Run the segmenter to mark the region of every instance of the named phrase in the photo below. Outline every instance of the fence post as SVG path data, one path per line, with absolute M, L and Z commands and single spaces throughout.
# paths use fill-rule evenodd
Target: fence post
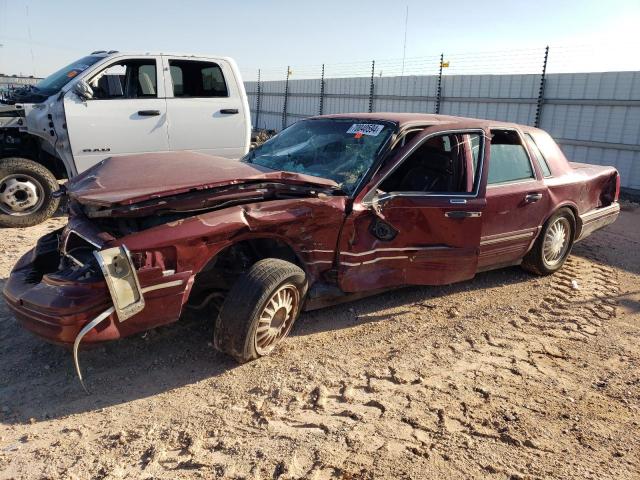
M 373 60 L 372 63 L 370 82 L 369 103 L 369 110 L 368 108 L 369 113 L 373 112 L 374 92 L 374 80 L 375 64 L 375 60 Z
M 287 113 L 288 93 L 288 89 L 290 73 L 290 66 L 288 66 L 287 69 L 285 85 L 284 96 L 283 106 L 282 119 L 282 129 L 284 130 L 286 127 Z
M 261 103 L 261 71 L 262 70 L 258 69 L 258 79 L 257 83 L 256 102 L 256 106 L 255 129 L 259 131 L 259 122 Z
M 547 60 L 548 60 L 549 46 L 546 46 L 541 77 L 540 80 L 539 95 L 538 95 L 536 112 L 534 125 L 537 129 L 540 125 L 541 116 L 544 99 L 544 92 L 546 76 Z
M 442 81 L 443 61 L 444 57 L 442 52 L 440 59 L 439 72 L 437 84 L 436 103 L 435 113 L 438 114 L 440 113 L 441 102 L 442 96 L 441 97 L 442 89 Z
M 320 90 L 319 111 L 319 115 L 323 115 L 324 105 L 325 81 L 324 83 L 325 69 L 325 64 L 322 64 L 321 78 L 320 83 Z

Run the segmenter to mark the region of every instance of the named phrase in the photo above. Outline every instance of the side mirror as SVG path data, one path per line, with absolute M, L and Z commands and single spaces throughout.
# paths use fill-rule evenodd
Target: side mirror
M 79 80 L 75 85 L 73 90 L 75 94 L 79 96 L 83 100 L 88 100 L 93 98 L 93 91 L 89 84 L 83 80 Z

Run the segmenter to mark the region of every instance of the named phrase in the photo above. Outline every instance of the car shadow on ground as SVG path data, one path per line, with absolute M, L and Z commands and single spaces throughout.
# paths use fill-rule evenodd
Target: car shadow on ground
M 636 242 L 636 245 L 629 244 L 627 239 L 621 239 L 618 244 L 615 242 L 616 238 L 609 232 L 605 232 L 609 235 L 605 238 L 603 234 L 595 234 L 593 242 L 588 239 L 578 243 L 572 248 L 572 255 L 578 256 L 589 260 L 593 262 L 629 272 L 636 275 L 640 275 L 640 256 L 635 252 L 630 251 L 628 249 L 640 250 L 640 243 Z M 607 248 L 614 250 L 629 251 L 628 255 L 622 255 L 611 252 L 607 252 Z M 638 258 L 637 262 L 632 259 L 634 255 Z M 599 242 L 596 245 L 595 241 Z
M 0 313 L 0 395 L 3 399 L 0 414 L 0 423 L 11 424 L 45 420 L 99 409 L 157 395 L 181 387 L 217 377 L 238 366 L 232 359 L 215 351 L 211 342 L 213 335 L 213 319 L 186 318 L 177 323 L 80 352 L 80 363 L 90 395 L 84 393 L 75 373 L 71 352 L 61 347 L 51 345 L 23 330 L 3 302 Z M 442 287 L 409 287 L 324 309 L 302 314 L 291 336 L 306 336 L 328 331 L 350 328 L 364 323 L 392 321 L 396 315 L 418 303 L 428 306 L 430 300 L 455 294 L 462 291 L 472 291 L 529 281 L 535 278 L 516 267 L 479 274 L 474 280 Z M 215 382 L 207 382 L 202 389 L 215 388 Z M 377 314 L 383 307 L 388 313 Z M 4 286 L 4 278 L 0 283 L 0 287 Z
M 427 318 L 429 309 L 434 307 L 430 302 L 436 299 L 442 299 L 461 292 L 480 291 L 505 285 L 530 281 L 539 278 L 524 271 L 519 267 L 512 267 L 477 274 L 472 280 L 443 286 L 412 286 L 404 287 L 346 303 L 306 313 L 298 321 L 296 327 L 290 335 L 295 336 L 311 335 L 323 332 L 349 328 L 365 323 L 391 321 L 397 316 L 409 313 L 414 306 L 424 307 Z M 382 311 L 389 313 L 378 313 Z

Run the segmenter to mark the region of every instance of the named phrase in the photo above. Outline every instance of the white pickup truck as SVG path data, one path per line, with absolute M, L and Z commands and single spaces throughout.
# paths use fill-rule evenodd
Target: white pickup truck
M 230 158 L 239 158 L 249 150 L 251 129 L 250 112 L 244 85 L 236 64 L 231 58 L 190 55 L 146 54 L 127 54 L 114 51 L 97 51 L 74 62 L 32 86 L 14 94 L 7 104 L 0 104 L 0 226 L 9 227 L 31 226 L 43 221 L 55 212 L 59 201 L 54 194 L 58 187 L 58 181 L 71 178 L 107 157 L 146 152 L 189 150 Z

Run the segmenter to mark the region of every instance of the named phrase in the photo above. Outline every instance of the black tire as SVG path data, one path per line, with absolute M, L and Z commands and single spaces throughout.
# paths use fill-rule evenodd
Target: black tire
M 562 208 L 553 214 L 545 223 L 534 245 L 524 258 L 521 267 L 526 270 L 532 273 L 543 276 L 552 274 L 561 269 L 570 253 L 574 242 L 576 229 L 576 222 L 574 214 L 570 209 Z M 544 247 L 545 239 L 549 230 L 559 219 L 566 219 L 570 229 L 570 233 L 567 241 L 568 243 L 564 252 L 555 262 L 550 264 L 545 258 L 544 251 Z
M 217 349 L 233 357 L 241 364 L 268 354 L 287 336 L 300 312 L 307 286 L 305 271 L 291 263 L 280 259 L 268 258 L 257 262 L 237 280 L 230 290 L 217 317 L 214 334 L 214 344 Z M 258 331 L 261 315 L 265 315 L 265 308 L 275 294 L 283 289 L 292 296 L 297 289 L 297 299 L 289 314 L 285 314 L 285 318 L 282 322 L 282 330 L 270 348 L 262 348 L 257 344 L 260 338 Z
M 26 214 L 16 215 L 0 209 L 0 227 L 16 228 L 34 226 L 44 221 L 52 216 L 58 208 L 60 200 L 53 197 L 53 193 L 59 189 L 58 183 L 54 175 L 46 168 L 42 165 L 34 161 L 27 159 L 14 157 L 6 158 L 0 160 L 0 195 L 5 187 L 3 180 L 11 176 L 17 176 L 24 175 L 37 183 L 41 190 L 42 202 L 34 211 Z M 9 205 L 3 203 L 4 210 L 9 209 Z

